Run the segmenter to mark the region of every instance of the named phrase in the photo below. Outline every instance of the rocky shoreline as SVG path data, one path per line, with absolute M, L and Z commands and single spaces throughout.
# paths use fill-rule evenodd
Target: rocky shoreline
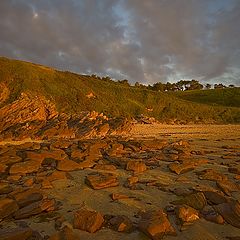
M 155 239 L 228 239 L 237 239 L 240 235 L 240 206 L 239 202 L 240 192 L 240 171 L 239 166 L 240 146 L 221 148 L 217 151 L 193 151 L 190 141 L 159 139 L 155 138 L 137 139 L 127 137 L 105 136 L 104 138 L 48 140 L 41 143 L 24 143 L 20 145 L 0 145 L 0 220 L 0 237 L 5 240 L 16 239 L 105 239 Z M 201 231 L 193 234 L 191 229 L 200 227 Z M 222 233 L 218 232 L 223 229 Z

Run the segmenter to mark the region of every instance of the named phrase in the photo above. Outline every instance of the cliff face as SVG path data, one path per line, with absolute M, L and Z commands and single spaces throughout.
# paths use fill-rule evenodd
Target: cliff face
M 0 108 L 0 136 L 1 140 L 12 139 L 20 140 L 24 138 L 35 138 L 39 139 L 58 138 L 85 138 L 99 136 L 101 137 L 110 134 L 121 134 L 129 130 L 132 124 L 125 119 L 117 118 L 109 119 L 105 116 L 96 112 L 83 112 L 73 115 L 63 114 L 65 113 L 59 114 L 56 109 L 55 104 L 43 97 L 38 95 L 32 95 L 29 93 L 22 93 L 20 98 L 12 103 Z

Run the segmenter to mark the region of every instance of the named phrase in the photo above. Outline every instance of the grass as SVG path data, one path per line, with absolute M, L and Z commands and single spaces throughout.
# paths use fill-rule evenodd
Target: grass
M 173 93 L 179 98 L 194 102 L 207 104 L 210 105 L 218 105 L 234 107 L 240 107 L 240 88 L 235 88 L 218 89 L 202 90 L 196 90 L 180 92 Z
M 221 123 L 240 123 L 240 112 L 239 103 L 240 99 L 234 100 L 229 100 L 230 96 L 235 95 L 235 90 L 239 95 L 239 89 L 225 89 L 229 91 L 225 95 L 224 101 L 217 98 L 222 94 L 219 90 L 193 91 L 177 93 L 173 93 L 159 92 L 128 86 L 114 82 L 107 82 L 93 77 L 66 72 L 59 71 L 46 67 L 22 61 L 12 60 L 5 58 L 0 58 L 0 82 L 3 81 L 9 87 L 11 94 L 8 100 L 0 105 L 8 104 L 19 98 L 21 92 L 26 92 L 37 95 L 43 95 L 55 103 L 59 111 L 72 114 L 82 111 L 89 111 L 93 110 L 104 113 L 110 116 L 119 116 L 134 117 L 140 114 L 143 114 L 157 119 L 163 121 L 177 120 L 191 122 L 203 122 L 210 123 L 214 122 Z M 93 93 L 96 98 L 87 98 L 88 93 Z M 153 112 L 149 112 L 146 108 L 153 108 Z M 202 98 L 200 94 L 206 94 Z

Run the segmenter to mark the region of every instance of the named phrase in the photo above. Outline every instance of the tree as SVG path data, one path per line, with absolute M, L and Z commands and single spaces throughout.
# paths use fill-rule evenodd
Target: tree
M 138 88 L 139 86 L 140 88 L 140 83 L 138 82 L 136 82 L 134 86 Z
M 235 85 L 231 84 L 227 87 L 231 88 L 235 88 Z
M 130 86 L 130 85 L 127 79 L 123 79 L 125 80 L 118 80 L 118 83 L 128 86 Z
M 198 81 L 193 79 L 193 80 L 190 81 L 189 86 L 187 89 L 188 90 L 199 90 L 203 89 L 203 85 L 198 82 Z
M 205 86 L 206 89 L 211 89 L 211 84 L 207 83 Z
M 160 82 L 156 82 L 158 83 L 153 84 L 152 90 L 157 91 L 164 91 L 165 89 L 164 84 Z
M 227 87 L 221 83 L 219 84 L 214 84 L 214 89 L 222 89 Z

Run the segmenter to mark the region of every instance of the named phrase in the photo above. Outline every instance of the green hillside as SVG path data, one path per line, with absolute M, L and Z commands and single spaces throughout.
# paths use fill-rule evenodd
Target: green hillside
M 240 107 L 240 88 L 238 87 L 234 88 L 217 89 L 203 90 L 197 90 L 178 92 L 174 92 L 175 96 L 179 97 L 179 98 L 194 102 L 207 104 L 210 105 L 218 105 L 234 107 Z
M 16 100 L 20 96 L 21 92 L 28 92 L 32 94 L 38 94 L 43 95 L 55 103 L 60 112 L 71 113 L 77 113 L 81 111 L 93 110 L 114 116 L 120 116 L 134 117 L 140 114 L 144 114 L 148 116 L 152 116 L 162 121 L 168 121 L 177 119 L 181 121 L 194 122 L 240 123 L 240 108 L 236 108 L 240 105 L 231 105 L 235 107 L 217 106 L 209 105 L 202 101 L 196 104 L 193 96 L 189 99 L 185 100 L 179 98 L 186 98 L 183 96 L 149 90 L 126 86 L 120 83 L 104 81 L 100 79 L 88 76 L 65 72 L 58 71 L 50 68 L 22 61 L 12 60 L 5 58 L 0 58 L 0 82 L 5 83 L 10 91 L 10 96 L 5 102 L 1 103 L 1 107 Z M 152 111 L 147 110 L 147 108 L 152 108 Z M 92 98 L 88 96 L 91 92 Z

